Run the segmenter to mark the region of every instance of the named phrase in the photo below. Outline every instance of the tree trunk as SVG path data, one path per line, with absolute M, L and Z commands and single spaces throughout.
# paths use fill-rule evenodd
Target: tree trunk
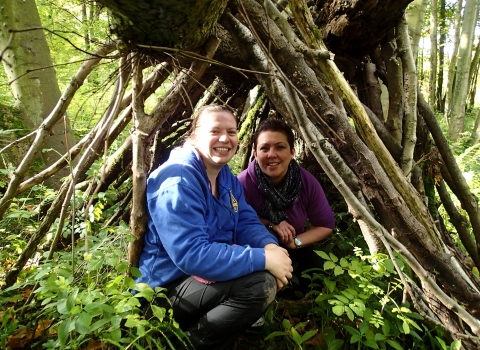
M 447 78 L 447 82 L 445 102 L 445 110 L 449 111 L 452 102 L 454 86 L 454 83 L 456 79 L 457 66 L 457 59 L 460 41 L 460 37 L 462 18 L 462 12 L 464 0 L 458 0 L 455 13 L 454 28 L 455 33 L 454 35 L 452 55 L 450 59 Z
M 444 81 L 445 50 L 446 36 L 446 25 L 445 16 L 446 18 L 445 0 L 440 0 L 440 28 L 439 45 L 438 52 L 439 50 L 438 59 L 438 76 L 437 81 L 438 85 L 436 90 L 437 92 L 437 104 L 436 109 L 444 114 L 445 110 L 445 102 L 443 85 Z
M 476 93 L 477 89 L 478 71 L 480 67 L 480 37 L 478 37 L 474 57 L 472 60 L 470 68 L 468 81 L 469 91 L 469 102 L 467 108 L 473 108 L 474 106 Z
M 475 27 L 478 13 L 478 0 L 466 0 L 465 11 L 462 27 L 457 63 L 457 70 L 451 104 L 448 114 L 449 124 L 449 138 L 454 141 L 458 139 L 464 130 L 464 118 L 469 85 L 469 75 Z
M 414 60 L 417 60 L 418 48 L 422 30 L 423 24 L 425 20 L 425 16 L 428 3 L 428 0 L 414 0 L 407 9 L 405 17 L 408 24 L 409 34 L 411 38 L 412 52 Z
M 436 104 L 436 99 L 435 101 L 436 93 L 436 88 L 437 84 L 436 80 L 437 76 L 437 26 L 438 28 L 437 19 L 437 0 L 431 0 L 430 17 L 430 62 L 429 85 L 429 98 L 428 102 L 433 109 Z
M 49 49 L 41 25 L 36 5 L 34 0 L 19 1 L 13 0 L 7 0 L 3 4 L 0 13 L 0 22 L 2 23 L 0 39 L 0 51 L 4 51 L 2 62 L 14 96 L 16 108 L 23 112 L 19 115 L 26 117 L 23 121 L 30 130 L 37 128 L 54 108 L 61 96 L 55 71 L 53 67 Z M 68 119 L 65 114 L 53 127 L 51 135 L 45 139 L 43 147 L 49 151 L 40 153 L 47 167 L 59 159 L 59 155 L 67 152 L 75 143 Z M 69 168 L 65 168 L 46 182 L 50 186 L 58 188 L 61 178 L 69 174 Z

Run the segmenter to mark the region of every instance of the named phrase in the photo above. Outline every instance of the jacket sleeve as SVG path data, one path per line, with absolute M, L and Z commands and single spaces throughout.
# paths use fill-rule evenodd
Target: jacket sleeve
M 269 232 L 265 226 L 261 223 L 256 212 L 246 201 L 243 188 L 239 181 L 235 179 L 235 183 L 234 190 L 237 197 L 239 209 L 239 215 L 237 227 L 237 244 L 244 245 L 249 245 L 252 247 L 257 247 L 261 248 L 270 243 L 278 244 L 277 238 Z
M 148 209 L 155 229 L 164 248 L 173 263 L 186 274 L 199 276 L 208 280 L 221 281 L 233 279 L 265 268 L 265 257 L 264 250 L 241 246 L 233 246 L 211 241 L 210 237 L 215 236 L 208 232 L 216 229 L 207 226 L 205 217 L 208 206 L 206 194 L 207 189 L 203 189 L 193 170 L 183 167 L 181 175 L 176 171 L 176 176 L 169 177 L 165 175 L 157 180 L 160 185 L 153 195 L 147 201 Z

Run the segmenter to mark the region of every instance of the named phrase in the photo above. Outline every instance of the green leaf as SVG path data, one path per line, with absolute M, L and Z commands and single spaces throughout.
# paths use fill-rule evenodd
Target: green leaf
M 331 293 L 335 290 L 336 286 L 336 281 L 332 281 L 328 279 L 326 279 L 325 278 L 324 283 L 327 287 L 330 293 Z
M 349 265 L 348 261 L 344 258 L 341 258 L 340 261 L 340 266 L 344 268 L 347 268 Z
M 338 350 L 343 346 L 344 342 L 344 340 L 339 339 L 335 339 L 329 342 L 328 343 L 328 350 Z
M 275 337 L 282 336 L 286 336 L 287 334 L 286 332 L 280 331 L 276 331 L 274 332 L 269 334 L 265 339 L 266 340 L 268 340 Z
M 79 315 L 78 320 L 78 322 L 83 325 L 88 326 L 90 326 L 91 325 L 92 317 L 89 313 L 85 312 L 83 312 Z
M 419 330 L 422 331 L 422 330 L 416 322 L 410 319 L 407 319 L 408 324 L 409 323 Z
M 378 347 L 377 343 L 373 340 L 364 340 L 366 341 L 361 342 L 365 345 L 371 348 L 378 349 Z
M 363 321 L 360 325 L 359 329 L 361 334 L 365 334 L 368 329 L 369 329 L 369 325 L 368 321 Z
M 58 338 L 62 347 L 64 347 L 65 346 L 70 332 L 75 329 L 75 324 L 71 319 L 67 318 L 68 319 L 63 320 L 60 325 L 58 329 Z
M 380 333 L 376 333 L 374 338 L 376 342 L 377 341 L 378 343 L 378 341 L 382 341 L 386 339 L 386 336 Z
M 383 323 L 382 328 L 383 334 L 387 336 L 390 332 L 390 322 L 387 320 L 385 320 L 384 325 Z
M 408 322 L 404 321 L 403 320 L 402 326 L 405 334 L 409 334 L 410 332 L 410 328 L 408 324 Z
M 341 291 L 341 293 L 346 297 L 351 300 L 354 298 L 354 295 L 353 295 L 347 291 L 345 290 Z
M 333 297 L 333 295 L 331 294 L 320 294 L 315 300 L 315 302 L 319 305 L 324 301 Z
M 324 270 L 327 270 L 335 268 L 336 264 L 331 261 L 326 261 L 324 264 Z
M 293 339 L 297 345 L 301 345 L 303 343 L 302 338 L 298 332 L 293 326 L 291 329 L 291 334 Z
M 386 261 L 385 259 L 384 265 L 385 263 L 385 267 L 388 272 L 392 273 L 396 270 L 395 269 L 394 265 L 391 259 L 387 259 Z
M 440 338 L 436 336 L 435 338 L 436 338 L 443 350 L 447 350 L 447 347 L 445 342 Z
M 456 339 L 458 340 L 453 341 L 450 346 L 450 350 L 460 350 L 462 346 L 462 344 L 461 340 Z
M 156 317 L 162 322 L 166 314 L 166 309 L 162 307 L 157 306 L 152 304 L 151 307 L 153 314 Z
M 350 320 L 351 321 L 353 322 L 354 318 L 354 314 L 351 309 L 347 306 L 345 306 L 345 310 L 347 314 L 347 316 Z
M 334 271 L 334 275 L 337 276 L 338 276 L 344 273 L 345 270 L 341 267 L 339 266 L 335 266 Z
M 386 340 L 387 343 L 392 347 L 397 350 L 403 350 L 403 348 L 400 344 L 395 341 L 391 340 Z
M 330 260 L 336 263 L 338 260 L 338 259 L 334 254 L 330 252 L 329 254 L 330 258 Z
M 130 267 L 130 271 L 133 277 L 138 278 L 142 277 L 142 275 L 140 271 L 137 267 Z
M 308 331 L 304 334 L 303 333 L 302 338 L 303 342 L 305 342 L 309 339 L 313 337 L 318 331 L 317 328 L 316 330 L 312 330 Z
M 361 337 L 360 335 L 353 335 L 350 340 L 350 344 L 353 344 L 359 341 L 360 341 Z
M 360 335 L 360 332 L 356 329 L 350 326 L 346 325 L 342 325 L 344 329 L 345 329 L 352 335 Z
M 337 315 L 337 316 L 341 316 L 344 312 L 345 307 L 343 306 L 337 305 L 332 308 L 333 313 Z
M 108 319 L 103 318 L 93 323 L 90 328 L 90 331 L 93 332 L 102 327 L 110 322 Z
M 342 302 L 342 303 L 347 304 L 349 303 L 349 300 L 345 297 L 341 295 L 335 295 L 336 298 Z
M 321 251 L 315 251 L 318 255 L 324 259 L 329 261 L 331 260 L 330 258 L 325 252 Z
M 287 330 L 291 328 L 291 325 L 289 320 L 287 319 L 283 319 L 282 323 L 285 330 Z

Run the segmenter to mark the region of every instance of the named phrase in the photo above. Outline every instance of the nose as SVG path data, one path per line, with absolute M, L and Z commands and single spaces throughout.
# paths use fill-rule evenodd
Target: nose
M 228 139 L 226 134 L 222 134 L 219 138 L 219 141 L 222 142 L 228 142 Z
M 275 150 L 272 148 L 270 148 L 267 154 L 267 157 L 270 158 L 275 158 L 276 156 Z

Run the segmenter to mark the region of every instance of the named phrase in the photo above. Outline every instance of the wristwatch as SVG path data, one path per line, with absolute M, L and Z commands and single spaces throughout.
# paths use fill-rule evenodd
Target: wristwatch
M 295 237 L 294 239 L 294 243 L 296 247 L 296 249 L 297 249 L 301 248 L 302 244 L 302 240 L 298 237 Z

